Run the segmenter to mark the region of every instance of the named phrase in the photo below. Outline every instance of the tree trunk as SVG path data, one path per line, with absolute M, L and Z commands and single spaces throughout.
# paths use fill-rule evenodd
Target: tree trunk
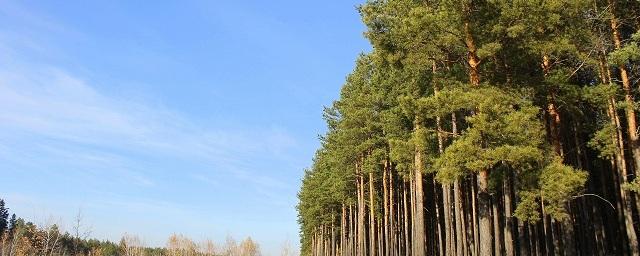
M 340 248 L 340 255 L 346 255 L 345 247 L 347 243 L 346 233 L 347 229 L 346 212 L 346 207 L 344 203 L 342 204 L 341 223 L 341 229 Z
M 464 24 L 465 39 L 465 43 L 467 47 L 468 53 L 468 60 L 467 60 L 469 67 L 469 78 L 471 85 L 476 86 L 480 85 L 480 76 L 478 68 L 480 64 L 480 60 L 477 54 L 477 50 L 473 36 L 471 32 L 470 24 L 467 20 Z
M 356 240 L 357 240 L 356 235 L 356 221 L 354 221 L 355 217 L 355 212 L 353 211 L 353 207 L 351 204 L 349 207 L 349 213 L 350 219 L 349 217 L 350 225 L 350 239 L 349 237 L 350 242 L 349 243 L 350 255 L 357 255 L 357 251 Z
M 625 109 L 627 120 L 627 130 L 629 137 L 629 145 L 631 149 L 635 170 L 640 170 L 640 146 L 638 140 L 636 117 L 635 111 L 633 107 L 635 102 L 634 101 L 630 82 L 627 67 L 623 64 L 618 66 L 622 82 L 623 89 L 625 93 L 625 101 L 626 105 Z M 616 49 L 621 49 L 622 47 L 621 37 L 619 31 L 619 24 L 615 14 L 616 2 L 615 0 L 609 0 L 609 8 L 611 16 L 610 23 L 612 31 L 612 36 L 614 43 Z M 637 241 L 630 243 L 630 245 L 634 254 L 639 254 Z
M 548 119 L 548 124 L 550 135 L 551 143 L 554 149 L 555 153 L 559 156 L 563 157 L 563 150 L 561 138 L 560 133 L 561 123 L 560 114 L 557 108 L 556 99 L 556 91 L 555 87 L 549 88 L 548 97 L 547 107 Z M 542 62 L 542 67 L 545 78 L 547 77 L 551 69 L 550 59 L 548 55 L 544 55 Z
M 442 184 L 442 203 L 443 207 L 442 213 L 444 221 L 444 244 L 440 241 L 440 255 L 456 255 L 456 249 L 453 244 L 454 240 L 453 227 L 452 223 L 451 202 L 450 203 L 451 195 L 451 185 L 447 184 Z M 441 117 L 437 115 L 436 120 L 437 135 L 438 145 L 438 150 L 439 154 L 442 154 L 444 150 L 444 137 L 443 133 Z M 437 83 L 434 87 L 434 95 L 438 96 L 439 89 Z M 433 63 L 433 69 L 434 75 L 437 71 L 435 61 Z M 438 219 L 438 229 L 441 233 L 440 226 L 440 222 Z M 439 233 L 438 236 L 440 238 L 443 236 Z M 436 207 L 438 205 L 436 202 Z
M 488 190 L 489 178 L 489 170 L 481 170 L 478 174 L 478 194 L 477 199 L 478 203 L 479 231 L 480 232 L 479 251 L 480 255 L 491 255 L 492 251 L 493 239 L 491 221 L 491 197 Z M 467 47 L 468 54 L 469 76 L 470 82 L 472 86 L 478 87 L 480 83 L 480 75 L 479 71 L 480 59 L 478 58 L 476 45 L 471 30 L 469 21 L 465 21 L 464 25 L 465 43 Z
M 564 241 L 564 254 L 567 255 L 576 255 L 576 246 L 574 236 L 574 224 L 573 226 L 574 220 L 572 216 L 568 221 L 560 223 L 562 224 L 561 228 L 563 233 Z
M 357 255 L 362 256 L 366 255 L 365 230 L 365 218 L 364 220 L 365 215 L 364 194 L 364 179 L 362 175 L 361 165 L 357 164 L 356 163 L 357 181 L 358 204 L 357 223 L 357 233 L 356 237 L 358 241 L 357 246 Z
M 491 199 L 488 188 L 488 184 L 489 180 L 488 175 L 489 175 L 488 170 L 481 170 L 478 175 L 478 205 L 479 227 L 479 255 L 492 255 L 493 251 L 493 242 L 494 238 L 492 234 L 491 211 Z
M 502 242 L 503 242 L 501 233 L 500 216 L 498 206 L 499 205 L 497 202 L 493 202 L 492 207 L 493 222 L 494 234 L 495 239 L 494 240 L 494 250 L 495 254 L 493 255 L 504 255 L 503 251 Z M 498 198 L 500 197 L 495 197 Z
M 616 161 L 617 167 L 619 173 L 617 174 L 618 180 L 616 181 L 619 195 L 618 196 L 622 205 L 621 213 L 619 216 L 625 219 L 620 219 L 620 223 L 624 226 L 628 240 L 628 245 L 632 255 L 638 255 L 638 245 L 636 232 L 633 226 L 632 207 L 630 200 L 631 193 L 623 189 L 621 185 L 627 183 L 627 169 L 624 151 L 620 119 L 617 113 L 614 99 L 609 99 L 609 116 L 610 114 L 616 127 L 617 135 L 616 141 L 617 147 Z
M 462 198 L 460 189 L 459 180 L 455 179 L 453 187 L 454 193 L 454 208 L 455 222 L 456 244 L 456 255 L 461 256 L 467 256 L 467 248 L 466 231 L 462 201 Z M 452 128 L 452 132 L 453 136 L 457 136 L 457 121 L 456 114 L 452 112 L 451 116 Z
M 519 253 L 520 256 L 530 256 L 531 254 L 530 245 L 530 241 L 531 241 L 528 235 L 529 233 L 528 227 L 529 225 L 528 224 L 521 221 L 519 221 L 518 224 L 518 231 Z
M 513 180 L 512 177 L 512 173 L 506 173 L 505 177 L 503 181 L 503 191 L 505 215 L 504 235 L 505 255 L 508 256 L 514 256 L 515 252 L 513 234 L 513 220 L 512 197 L 512 184 Z
M 388 188 L 388 160 L 385 160 L 383 170 L 383 199 L 384 227 L 384 231 L 382 235 L 384 243 L 384 249 L 380 251 L 380 255 L 390 255 L 389 238 L 390 237 L 389 232 L 389 202 L 388 195 L 389 197 Z
M 335 235 L 335 227 L 333 222 L 333 218 L 332 217 L 331 234 L 331 242 L 330 255 L 336 255 L 336 249 L 335 251 L 336 246 Z
M 391 256 L 399 255 L 398 251 L 395 247 L 396 247 L 396 240 L 395 215 L 399 213 L 399 211 L 394 211 L 395 207 L 393 206 L 395 205 L 394 200 L 395 196 L 393 173 L 391 167 L 391 165 L 387 159 L 388 166 L 389 172 L 388 170 L 389 184 L 389 224 L 390 222 L 389 229 L 390 238 L 389 245 L 389 252 Z
M 546 255 L 552 255 L 554 250 L 553 239 L 553 235 L 551 226 L 550 222 L 550 218 L 546 213 L 544 203 L 544 194 L 541 194 L 540 203 L 541 203 L 542 215 L 543 232 L 542 236 L 544 240 L 545 251 Z
M 403 188 L 403 192 L 404 220 L 404 236 L 405 246 L 404 250 L 406 256 L 410 256 L 412 251 L 409 249 L 413 247 L 410 245 L 409 232 L 409 224 L 407 198 L 407 190 L 406 186 L 407 182 L 405 182 Z M 413 242 L 413 240 L 410 241 Z
M 476 198 L 477 198 L 476 194 L 477 188 L 477 179 L 473 179 L 473 176 L 470 183 L 471 191 L 471 206 L 472 210 L 471 215 L 472 221 L 469 223 L 472 223 L 472 227 L 470 227 L 472 231 L 473 235 L 473 251 L 472 255 L 478 255 L 479 251 L 479 243 L 480 243 L 478 219 L 477 202 Z
M 369 172 L 369 205 L 370 203 L 369 210 L 370 210 L 369 215 L 369 244 L 370 248 L 369 251 L 369 255 L 376 256 L 376 234 L 375 211 L 375 205 L 374 196 L 375 196 L 373 172 Z
M 422 153 L 420 149 L 416 148 L 414 158 L 414 166 L 415 200 L 415 214 L 414 219 L 415 240 L 412 242 L 415 244 L 414 249 L 412 255 L 417 256 L 423 256 L 425 253 L 425 238 L 424 205 L 423 201 L 424 199 L 423 180 L 422 165 L 423 167 Z M 421 125 L 418 123 L 416 123 L 416 130 L 420 131 Z

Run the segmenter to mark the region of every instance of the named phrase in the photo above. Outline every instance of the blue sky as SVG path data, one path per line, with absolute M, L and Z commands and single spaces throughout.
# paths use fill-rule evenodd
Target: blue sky
M 0 1 L 0 195 L 14 212 L 37 223 L 54 216 L 69 230 L 74 214 L 81 208 L 94 237 L 116 240 L 125 232 L 139 235 L 150 245 L 162 245 L 171 233 L 181 233 L 196 239 L 211 238 L 221 242 L 228 233 L 238 238 L 250 235 L 258 241 L 267 253 L 274 253 L 285 240 L 298 244 L 295 204 L 303 168 L 309 166 L 318 142 L 316 137 L 326 129 L 321 117 L 322 105 L 329 105 L 336 96 L 358 53 L 369 50 L 355 6 L 361 1 L 231 1 L 68 1 Z

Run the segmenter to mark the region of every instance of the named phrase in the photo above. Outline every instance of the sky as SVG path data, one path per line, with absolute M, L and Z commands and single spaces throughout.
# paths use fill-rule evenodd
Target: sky
M 257 240 L 266 254 L 274 255 L 285 241 L 298 247 L 297 194 L 304 168 L 308 167 L 319 144 L 317 136 L 326 130 L 321 110 L 338 97 L 340 87 L 359 53 L 370 50 L 356 8 L 361 1 L 346 0 L 316 1 L 275 0 L 159 1 L 64 1 L 0 0 L 0 197 L 5 200 L 10 211 L 37 224 L 54 219 L 66 230 L 71 230 L 73 217 L 80 211 L 92 237 L 117 241 L 125 233 L 138 235 L 150 246 L 163 246 L 169 234 L 180 233 L 197 240 L 210 238 L 222 243 L 228 234 L 240 240 L 248 235 Z

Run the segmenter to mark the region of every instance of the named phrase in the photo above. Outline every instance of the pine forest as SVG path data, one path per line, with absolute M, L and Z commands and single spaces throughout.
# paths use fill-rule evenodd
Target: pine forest
M 637 117 L 640 82 L 640 1 L 588 0 L 509 1 L 497 0 L 370 0 L 358 7 L 372 50 L 357 57 L 354 68 L 342 86 L 339 99 L 323 110 L 328 132 L 320 136 L 321 145 L 304 175 L 297 208 L 301 230 L 301 255 L 465 255 L 639 255 L 640 187 L 640 146 Z

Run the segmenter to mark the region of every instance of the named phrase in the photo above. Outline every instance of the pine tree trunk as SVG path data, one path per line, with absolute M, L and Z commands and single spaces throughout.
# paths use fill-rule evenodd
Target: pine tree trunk
M 564 255 L 564 244 L 562 244 L 563 239 L 561 238 L 562 232 L 560 231 L 560 227 L 555 219 L 550 217 L 551 224 L 552 242 L 554 250 L 555 255 Z
M 624 148 L 623 133 L 620 119 L 617 110 L 615 97 L 608 99 L 607 114 L 615 128 L 616 133 L 612 135 L 612 140 L 616 147 L 616 151 L 614 155 L 615 164 L 612 164 L 612 170 L 617 170 L 619 174 L 613 174 L 613 176 L 626 177 L 627 171 L 627 166 Z M 636 233 L 630 221 L 632 221 L 631 210 L 627 206 L 625 195 L 626 192 L 620 188 L 620 182 L 624 182 L 624 179 L 614 179 L 613 182 L 618 191 L 616 197 L 617 208 L 622 210 L 616 211 L 621 229 L 625 230 L 627 238 L 629 241 L 628 245 L 631 251 L 637 251 L 637 239 L 632 239 L 636 237 Z M 602 55 L 600 61 L 600 68 L 603 74 L 602 77 L 603 83 L 612 83 L 611 75 L 609 70 L 606 66 L 606 61 Z
M 395 195 L 394 191 L 394 186 L 393 172 L 391 168 L 391 163 L 387 160 L 389 172 L 388 171 L 389 183 L 389 232 L 390 236 L 389 243 L 389 251 L 391 256 L 399 255 L 398 248 L 393 247 L 400 247 L 396 245 L 396 234 L 395 217 L 400 211 L 394 211 L 395 202 L 394 201 Z
M 468 53 L 468 60 L 467 60 L 469 67 L 469 78 L 471 85 L 476 86 L 480 85 L 480 76 L 478 68 L 480 64 L 480 59 L 478 58 L 477 51 L 475 43 L 473 36 L 471 32 L 470 24 L 468 21 L 464 23 L 465 39 L 465 43 L 467 47 Z
M 321 226 L 320 229 L 320 234 L 318 242 L 319 248 L 318 255 L 325 255 L 324 246 L 324 226 Z
M 463 208 L 461 190 L 458 179 L 456 179 L 453 186 L 454 194 L 454 207 L 455 221 L 456 243 L 456 255 L 461 256 L 467 256 L 468 247 L 466 235 L 465 218 Z M 457 122 L 456 113 L 451 113 L 452 133 L 453 136 L 457 136 Z
M 342 204 L 341 223 L 341 231 L 340 250 L 340 255 L 346 255 L 346 252 L 345 247 L 347 244 L 347 234 L 346 207 L 344 203 Z
M 551 143 L 554 149 L 555 153 L 559 156 L 563 157 L 563 152 L 562 143 L 560 135 L 560 131 L 561 123 L 560 114 L 557 108 L 556 99 L 556 88 L 550 88 L 548 94 L 547 110 L 548 118 L 548 124 L 550 135 Z M 544 55 L 542 62 L 542 67 L 545 78 L 548 76 L 551 69 L 550 59 L 548 55 Z
M 480 233 L 479 250 L 480 255 L 490 255 L 492 252 L 493 239 L 491 221 L 491 197 L 488 190 L 489 178 L 489 170 L 481 170 L 478 174 L 478 194 L 477 198 L 478 204 L 479 230 Z M 465 39 L 465 43 L 467 47 L 468 54 L 469 76 L 471 85 L 477 87 L 480 83 L 480 75 L 479 70 L 480 60 L 478 57 L 475 42 L 470 28 L 470 24 L 467 20 L 464 24 Z
M 423 167 L 422 153 L 419 148 L 415 148 L 414 159 L 414 182 L 415 186 L 414 190 L 415 196 L 414 203 L 415 201 L 414 230 L 415 235 L 413 243 L 415 244 L 414 249 L 412 255 L 417 256 L 421 256 L 425 255 L 425 235 L 424 208 L 424 203 L 423 176 L 422 165 Z M 416 123 L 416 130 L 420 131 L 421 127 L 419 123 Z
M 619 65 L 618 68 L 619 69 L 622 82 L 623 90 L 625 93 L 625 101 L 626 105 L 625 109 L 627 120 L 627 130 L 629 138 L 629 145 L 631 149 L 635 170 L 640 170 L 640 145 L 638 139 L 636 119 L 635 111 L 633 107 L 635 102 L 634 102 L 628 71 L 625 65 Z M 612 36 L 616 50 L 622 48 L 622 44 L 618 26 L 619 26 L 618 21 L 615 14 L 616 2 L 615 0 L 609 0 L 609 8 L 611 16 L 610 20 L 612 32 Z M 638 245 L 636 240 L 630 244 L 633 253 L 636 254 L 640 253 L 638 250 Z
M 416 215 L 415 204 L 416 206 L 415 199 L 415 176 L 414 172 L 412 172 L 410 177 L 409 188 L 409 203 L 410 211 L 409 216 L 410 214 L 411 236 L 410 238 L 411 242 L 411 250 L 410 254 L 414 254 L 416 250 L 415 245 L 416 247 L 416 240 L 417 235 L 415 223 L 416 223 Z
M 445 233 L 444 235 L 445 239 L 445 244 L 440 243 L 440 255 L 456 255 L 456 248 L 454 247 L 453 226 L 452 222 L 451 203 L 450 201 L 451 197 L 451 185 L 443 184 L 442 187 L 442 197 L 443 209 L 442 214 L 444 218 Z M 441 117 L 437 115 L 436 120 L 437 135 L 438 145 L 438 151 L 441 155 L 444 151 L 444 137 L 443 133 Z M 434 85 L 434 95 L 437 96 L 439 91 L 438 85 Z M 433 65 L 433 72 L 436 73 L 437 71 L 436 65 L 434 60 Z M 438 225 L 440 228 L 440 223 L 438 220 Z M 439 238 L 443 236 L 438 235 Z
M 336 255 L 336 251 L 335 250 L 336 246 L 335 233 L 335 227 L 333 222 L 333 218 L 332 217 L 331 234 L 331 242 L 330 255 Z
M 512 184 L 513 180 L 512 177 L 512 173 L 506 173 L 505 177 L 503 181 L 503 190 L 505 218 L 504 232 L 505 256 L 514 256 L 515 254 L 514 242 L 513 233 L 513 220 L 512 197 Z
M 454 212 L 456 220 L 455 222 L 456 234 L 456 251 L 458 256 L 467 256 L 468 247 L 466 235 L 465 219 L 463 209 L 461 193 L 461 189 L 458 180 L 455 180 L 453 185 L 454 195 L 454 201 L 455 207 Z
M 627 168 L 624 153 L 620 120 L 617 114 L 615 104 L 615 100 L 611 99 L 609 106 L 609 112 L 613 117 L 614 122 L 616 126 L 617 134 L 616 142 L 618 150 L 616 157 L 617 168 L 619 173 L 617 174 L 618 180 L 616 181 L 618 190 L 618 197 L 622 206 L 619 216 L 624 219 L 620 220 L 621 225 L 624 225 L 628 241 L 628 245 L 632 255 L 638 255 L 638 245 L 636 232 L 633 226 L 632 207 L 630 200 L 630 193 L 622 188 L 622 184 L 627 183 Z
M 410 256 L 412 250 L 409 248 L 413 248 L 410 244 L 411 241 L 414 241 L 409 239 L 409 221 L 407 199 L 407 190 L 406 186 L 407 182 L 405 182 L 403 188 L 403 197 L 404 203 L 403 201 L 404 211 L 404 236 L 405 246 L 404 250 L 406 256 Z M 413 235 L 413 230 L 412 233 Z
M 560 223 L 562 224 L 561 228 L 563 232 L 564 242 L 564 254 L 567 255 L 576 255 L 576 247 L 574 235 L 574 224 L 573 226 L 574 220 L 572 216 L 568 221 Z
M 389 255 L 384 253 L 384 245 L 383 236 L 384 238 L 383 231 L 383 226 L 382 219 L 378 218 L 377 218 L 378 236 L 377 234 L 378 242 L 378 247 L 377 249 L 378 255 Z
M 544 240 L 544 247 L 546 255 L 552 255 L 554 250 L 553 240 L 553 236 L 550 222 L 550 218 L 546 213 L 545 207 L 544 204 L 544 194 L 541 194 L 540 203 L 541 201 L 542 216 L 543 232 L 542 236 Z
M 443 214 L 439 203 L 442 199 L 442 195 L 437 191 L 438 187 L 433 180 L 433 193 L 434 197 L 430 201 L 434 201 L 435 213 L 435 219 L 434 221 L 437 228 L 436 228 L 435 232 L 431 232 L 431 234 L 435 234 L 435 238 L 431 241 L 438 241 L 432 244 L 437 248 L 433 250 L 434 252 L 437 250 L 439 256 L 444 256 L 445 246 L 446 241 L 443 238 L 443 233 L 441 222 Z M 433 225 L 430 225 L 432 221 L 429 218 L 427 230 L 433 230 Z M 433 255 L 433 252 L 427 251 L 427 255 Z M 426 208 L 429 209 L 429 207 L 427 204 Z
M 633 107 L 635 102 L 633 96 L 627 69 L 624 64 L 618 67 L 622 82 L 623 91 L 625 92 L 625 101 L 626 105 L 625 110 L 627 120 L 627 131 L 629 138 L 629 147 L 630 145 L 635 171 L 640 170 L 640 146 L 638 140 L 636 118 L 635 111 Z M 630 250 L 632 255 L 636 255 L 640 254 L 636 232 L 633 226 L 632 209 L 631 201 L 632 194 L 620 188 L 620 195 L 624 209 L 626 227 L 626 231 Z M 616 49 L 622 49 L 621 39 L 618 27 L 618 21 L 615 15 L 616 4 L 614 0 L 609 0 L 611 17 L 610 24 L 611 22 L 612 35 L 614 43 Z M 627 183 L 628 179 L 628 173 L 626 172 L 626 168 L 621 168 L 619 176 L 619 184 L 621 185 Z
M 493 251 L 493 244 L 494 238 L 492 234 L 491 211 L 491 199 L 488 188 L 489 177 L 488 176 L 489 174 L 487 170 L 481 170 L 478 175 L 478 205 L 479 227 L 479 255 L 491 255 Z
M 369 244 L 370 248 L 369 251 L 369 255 L 376 255 L 376 234 L 375 211 L 375 205 L 374 196 L 375 198 L 374 181 L 373 172 L 369 172 L 369 210 L 370 208 L 369 217 Z
M 530 247 L 530 240 L 528 234 L 529 234 L 528 227 L 527 223 L 521 222 L 523 221 L 518 221 L 518 231 L 519 253 L 520 256 L 528 256 L 533 255 L 529 252 L 531 252 Z
M 445 184 L 447 185 L 442 185 L 443 195 L 443 212 L 445 225 L 446 255 L 456 255 L 456 248 L 454 245 L 454 234 L 452 231 L 454 226 L 452 221 L 451 202 L 450 203 L 451 195 L 451 185 Z
M 389 201 L 388 196 L 389 198 L 388 187 L 388 160 L 385 160 L 383 170 L 383 197 L 384 227 L 384 231 L 382 235 L 384 243 L 384 249 L 380 251 L 380 255 L 390 255 L 389 240 L 390 235 L 389 234 Z
M 357 246 L 357 255 L 362 256 L 366 255 L 365 232 L 365 222 L 364 218 L 365 216 L 364 193 L 364 179 L 362 173 L 361 166 L 357 163 L 356 168 L 357 176 L 356 174 L 358 185 L 357 183 L 358 201 L 357 224 L 357 233 L 356 237 L 358 241 Z
M 529 228 L 530 232 L 529 236 L 532 241 L 532 245 L 531 247 L 533 256 L 534 255 L 543 255 L 540 243 L 540 238 L 544 238 L 544 236 L 540 236 L 540 227 L 539 223 L 532 224 L 532 227 Z
M 471 227 L 473 235 L 473 251 L 472 256 L 478 255 L 479 251 L 479 246 L 480 240 L 478 220 L 477 202 L 476 198 L 477 192 L 477 179 L 472 178 L 470 183 L 471 191 L 470 198 L 471 196 L 471 209 L 472 207 L 471 215 L 472 221 L 469 223 L 472 223 L 472 227 Z
M 353 211 L 353 207 L 351 204 L 349 207 L 350 236 L 349 239 L 349 251 L 351 256 L 357 255 L 356 246 L 356 222 L 354 221 L 355 217 L 355 212 Z
M 501 233 L 500 216 L 497 202 L 493 202 L 492 207 L 493 222 L 494 234 L 495 239 L 494 240 L 494 255 L 504 255 L 503 250 L 502 242 L 503 242 Z M 500 197 L 495 197 L 498 198 Z

